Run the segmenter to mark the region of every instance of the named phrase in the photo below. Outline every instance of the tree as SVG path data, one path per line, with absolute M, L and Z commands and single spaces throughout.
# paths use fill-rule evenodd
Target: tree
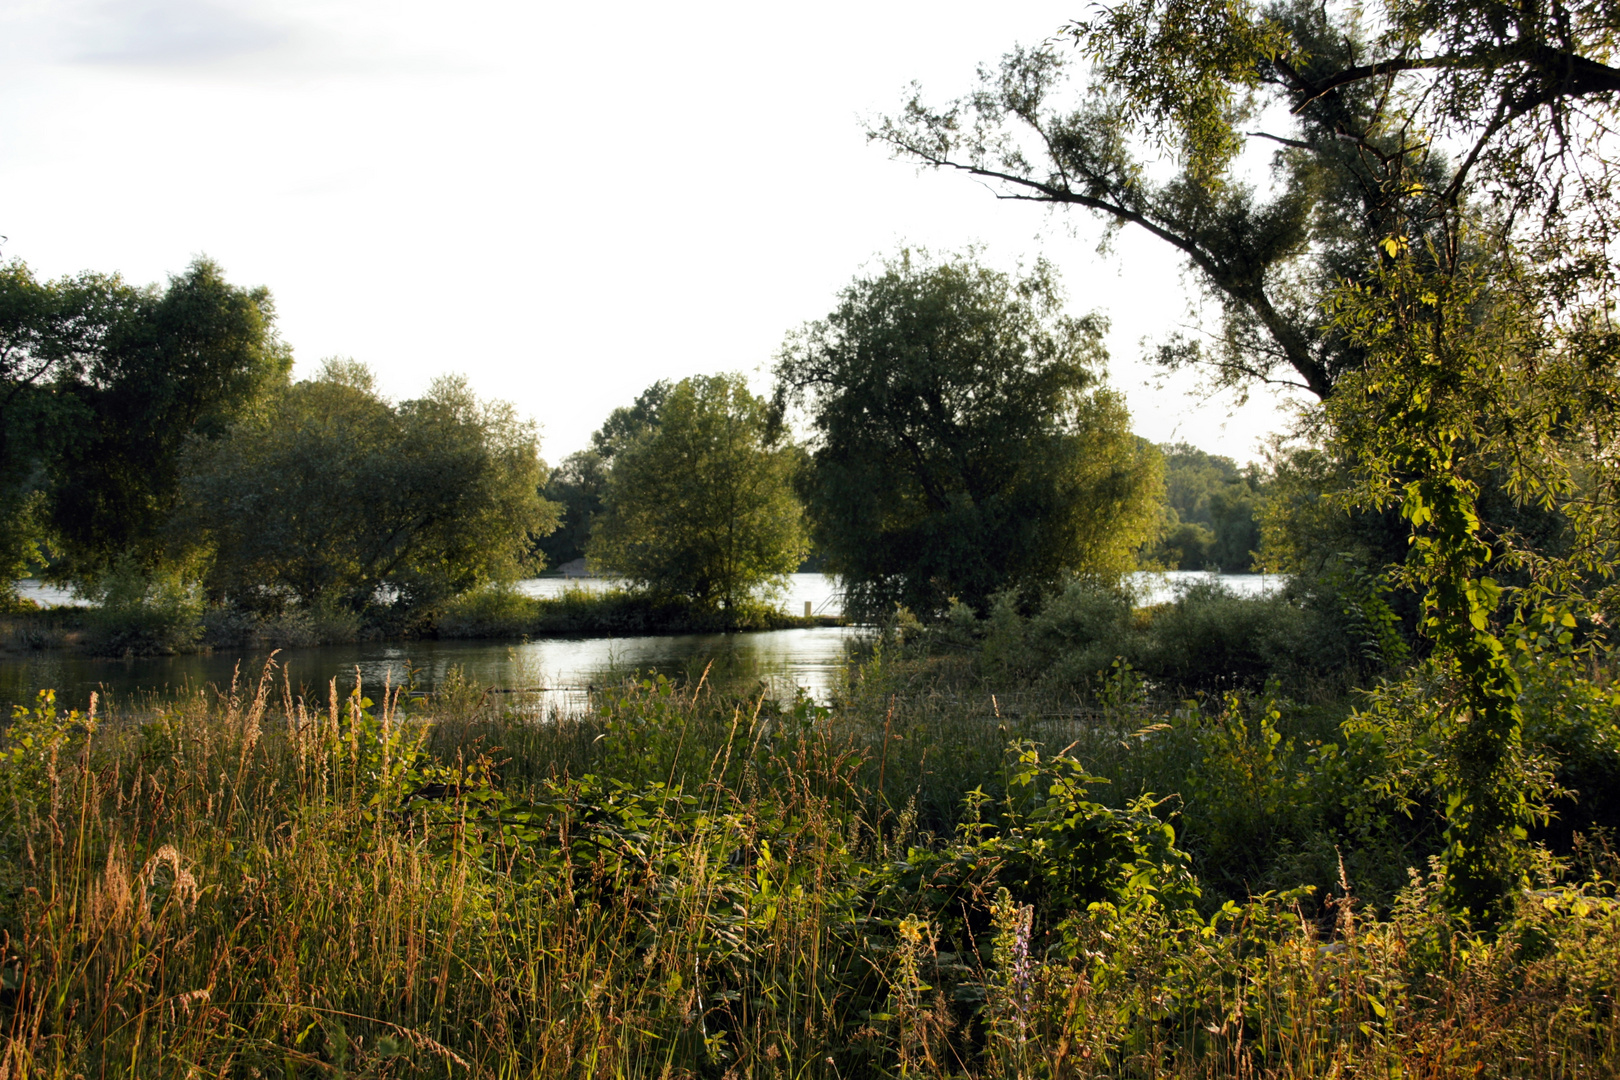
M 140 293 L 117 278 L 87 273 L 54 281 L 39 281 L 24 263 L 15 261 L 0 268 L 0 588 L 8 590 L 27 565 L 41 559 L 40 545 L 44 538 L 44 501 L 50 473 L 67 439 L 77 434 L 62 387 L 82 379 L 109 333 L 138 304 Z
M 1325 302 L 1344 281 L 1369 281 L 1367 253 L 1386 240 L 1421 260 L 1481 191 L 1491 194 L 1499 233 L 1520 225 L 1533 235 L 1560 224 L 1562 241 L 1583 240 L 1545 257 L 1563 267 L 1593 267 L 1610 232 L 1609 163 L 1577 153 L 1608 129 L 1608 106 L 1620 74 L 1604 62 L 1614 44 L 1614 21 L 1597 5 L 1510 5 L 1485 0 L 1430 5 L 1387 0 L 1373 18 L 1358 5 L 1335 8 L 1303 0 L 1269 4 L 1127 0 L 1067 29 L 1089 66 L 1079 95 L 1063 97 L 1077 65 L 1057 43 L 1012 52 L 965 98 L 932 108 L 919 95 L 869 133 L 902 156 L 928 166 L 963 171 L 997 184 L 1001 198 L 1091 210 L 1113 229 L 1137 226 L 1181 251 L 1224 318 L 1214 349 L 1174 336 L 1160 350 L 1166 364 L 1205 363 L 1227 385 L 1290 383 L 1326 399 L 1344 374 L 1363 366 L 1363 349 L 1324 314 Z M 1257 141 L 1276 146 L 1270 185 L 1250 183 L 1237 168 L 1241 150 Z M 1174 173 L 1156 180 L 1155 154 L 1171 157 Z
M 661 406 L 672 386 L 665 380 L 659 380 L 644 390 L 630 406 L 616 408 L 592 436 L 590 446 L 565 458 L 548 480 L 544 492 L 545 497 L 562 507 L 562 523 L 558 529 L 541 540 L 538 546 L 551 566 L 560 565 L 585 555 L 595 519 L 602 511 L 608 472 L 618 451 L 656 424 Z
M 206 536 L 215 550 L 208 586 L 213 595 L 262 612 L 286 605 L 335 605 L 362 613 L 388 600 L 403 610 L 421 609 L 490 581 L 511 580 L 527 569 L 534 539 L 555 526 L 556 508 L 538 495 L 543 469 L 534 428 L 504 402 L 479 402 L 461 378 L 439 378 L 424 397 L 392 405 L 377 394 L 369 370 L 351 361 L 328 361 L 316 378 L 294 384 L 275 396 L 261 414 L 239 422 L 217 441 L 194 441 L 185 457 L 185 507 L 176 530 Z
M 543 497 L 559 506 L 560 524 L 556 530 L 538 540 L 537 549 L 548 565 L 554 567 L 584 557 L 595 520 L 602 508 L 607 479 L 607 472 L 600 453 L 590 448 L 568 455 L 552 472 L 542 490 Z
M 654 418 L 614 447 L 603 512 L 597 520 L 587 549 L 592 560 L 658 594 L 683 597 L 700 606 L 732 612 L 755 596 L 758 590 L 792 573 L 804 556 L 805 542 L 801 509 L 792 489 L 799 456 L 771 423 L 767 403 L 749 392 L 741 375 L 686 378 L 669 389 Z
M 51 385 L 53 419 L 72 433 L 54 449 L 44 505 L 52 547 L 51 577 L 91 582 L 124 553 L 149 564 L 161 559 L 172 534 L 166 530 L 179 496 L 181 451 L 192 441 L 216 439 L 259 403 L 267 391 L 284 383 L 291 366 L 291 352 L 274 334 L 274 310 L 268 290 L 230 286 L 217 265 L 202 258 L 162 289 L 132 289 L 115 279 L 85 278 L 67 285 L 66 292 L 81 291 L 70 320 L 74 361 L 59 364 Z
M 873 615 L 903 604 L 920 614 L 939 614 L 954 598 L 982 610 L 995 592 L 1014 588 L 1031 600 L 1076 573 L 1110 575 L 1132 568 L 1135 549 L 1149 537 L 1161 489 L 1158 454 L 1131 436 L 1122 399 L 1101 385 L 1103 323 L 1096 316 L 1067 317 L 1053 272 L 1044 263 L 1017 279 L 964 258 L 934 260 L 906 253 L 848 287 L 833 313 L 789 339 L 776 368 L 778 399 L 807 407 L 815 437 L 803 488 L 816 544 L 844 585 L 848 610 Z
M 1014 52 L 974 97 L 939 111 L 916 101 L 874 134 L 914 159 L 995 179 L 1009 198 L 1088 207 L 1117 225 L 1137 224 L 1184 251 L 1225 310 L 1225 345 L 1215 359 L 1228 382 L 1290 378 L 1326 402 L 1314 419 L 1354 484 L 1333 502 L 1405 519 L 1412 553 L 1396 576 L 1423 598 L 1420 624 L 1431 642 L 1436 726 L 1446 750 L 1448 895 L 1457 909 L 1490 919 L 1522 875 L 1520 844 L 1533 811 L 1520 761 L 1519 681 L 1506 636 L 1548 663 L 1559 662 L 1577 615 L 1606 597 L 1620 543 L 1620 483 L 1610 455 L 1620 404 L 1613 319 L 1614 164 L 1597 150 L 1610 129 L 1620 71 L 1608 65 L 1620 28 L 1607 4 L 1505 4 L 1492 0 L 1331 8 L 1295 0 L 1262 9 L 1246 2 L 1126 0 L 1069 29 L 1091 62 L 1090 97 L 1072 111 L 1049 104 L 1065 63 L 1054 49 Z M 1493 494 L 1557 519 L 1558 551 L 1481 517 Z M 1275 193 L 1260 199 L 1233 166 L 1249 138 L 1277 143 Z M 1179 174 L 1155 184 L 1132 148 L 1143 144 L 1175 156 Z M 1521 572 L 1527 581 L 1509 595 L 1486 571 L 1491 563 Z M 1252 133 L 1249 124 L 1281 116 L 1292 130 Z M 1174 363 L 1199 351 L 1173 342 L 1164 354 Z
M 1160 445 L 1159 449 L 1164 458 L 1167 505 L 1167 533 L 1153 549 L 1153 558 L 1173 569 L 1200 570 L 1213 566 L 1228 573 L 1250 571 L 1261 540 L 1255 514 L 1261 475 L 1253 468 L 1241 470 L 1231 458 L 1206 453 L 1185 443 Z

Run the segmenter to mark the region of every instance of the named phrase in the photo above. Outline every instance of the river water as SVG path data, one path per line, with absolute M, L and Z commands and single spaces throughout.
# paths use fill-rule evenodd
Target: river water
M 363 643 L 285 650 L 276 657 L 294 691 L 323 699 L 331 679 L 347 689 L 358 675 L 366 688 L 408 683 L 421 690 L 433 690 L 458 670 L 466 680 L 507 692 L 525 692 L 564 709 L 582 705 L 590 688 L 653 671 L 681 678 L 697 678 L 711 662 L 717 675 L 761 680 L 777 695 L 789 695 L 795 685 L 823 698 L 836 686 L 847 642 L 858 628 L 823 627 L 752 633 L 602 638 L 558 638 L 518 642 L 429 640 Z M 69 651 L 44 651 L 0 659 L 0 704 L 29 702 L 39 689 L 54 688 L 63 707 L 84 707 L 92 691 L 121 704 L 137 705 L 149 697 L 256 681 L 267 659 L 266 652 L 100 660 Z M 836 583 L 820 574 L 796 574 L 780 598 L 787 610 L 801 614 L 807 601 L 817 614 L 838 613 Z M 1142 603 L 1159 603 L 1172 597 L 1176 588 L 1207 575 L 1180 572 L 1137 576 Z M 520 585 L 530 595 L 554 595 L 569 587 L 599 589 L 609 584 L 599 579 L 534 579 Z M 1250 575 L 1224 575 L 1219 579 L 1235 592 L 1258 593 L 1277 587 L 1281 579 Z M 69 602 L 66 594 L 25 582 L 23 592 L 45 603 Z

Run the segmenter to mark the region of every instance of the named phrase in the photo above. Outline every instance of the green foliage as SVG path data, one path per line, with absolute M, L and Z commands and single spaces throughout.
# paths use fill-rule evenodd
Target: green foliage
M 585 556 L 595 518 L 601 513 L 606 485 L 606 468 L 601 456 L 594 450 L 588 449 L 570 454 L 553 470 L 542 491 L 543 498 L 559 507 L 560 525 L 553 531 L 539 538 L 537 546 L 548 567 L 557 567 Z
M 1219 709 L 1181 708 L 1171 716 L 1172 739 L 1183 738 L 1195 748 L 1196 756 L 1179 791 L 1187 843 L 1200 855 L 1200 869 L 1226 895 L 1239 895 L 1262 888 L 1270 882 L 1244 879 L 1262 868 L 1265 859 L 1275 859 L 1288 841 L 1304 839 L 1323 822 L 1312 817 L 1319 811 L 1294 743 L 1284 737 L 1282 704 L 1270 693 L 1251 700 L 1232 692 L 1222 699 Z
M 122 555 L 99 577 L 91 598 L 98 604 L 92 616 L 95 633 L 94 649 L 110 655 L 135 654 L 168 654 L 195 649 L 203 637 L 205 604 L 202 587 L 189 567 L 166 566 L 150 570 L 143 568 L 132 556 Z
M 556 566 L 585 556 L 595 519 L 603 512 L 608 472 L 619 452 L 657 425 L 660 411 L 673 386 L 667 381 L 659 380 L 642 392 L 632 405 L 615 409 L 593 435 L 590 447 L 566 457 L 546 483 L 544 496 L 562 507 L 562 523 L 556 531 L 540 539 L 539 546 L 549 565 Z
M 1136 665 L 1178 687 L 1216 689 L 1231 685 L 1257 687 L 1273 675 L 1305 673 L 1286 670 L 1298 663 L 1306 671 L 1331 672 L 1333 656 L 1312 657 L 1309 636 L 1323 636 L 1303 607 L 1285 597 L 1255 600 L 1238 597 L 1214 581 L 1196 581 L 1179 591 L 1174 602 L 1152 614 L 1147 654 Z
M 995 592 L 1015 588 L 1026 603 L 1076 574 L 1113 575 L 1128 569 L 1152 525 L 1159 486 L 1158 455 L 1130 435 L 1122 400 L 1100 384 L 1102 322 L 1064 315 L 1053 271 L 1044 264 L 1016 280 L 963 258 L 935 261 L 909 252 L 846 289 L 835 312 L 790 338 L 777 365 L 778 402 L 805 404 L 815 436 L 803 487 L 816 548 L 843 583 L 848 611 L 882 615 L 899 604 L 925 616 L 944 614 L 954 597 L 982 612 Z
M 86 344 L 81 366 L 54 383 L 60 422 L 70 425 L 75 437 L 63 441 L 51 463 L 46 509 L 51 538 L 50 576 L 91 583 L 126 551 L 150 567 L 167 555 L 169 521 L 179 499 L 182 451 L 191 443 L 213 441 L 254 410 L 265 394 L 285 382 L 291 363 L 290 351 L 274 334 L 274 309 L 267 289 L 246 290 L 229 284 L 217 264 L 200 259 L 162 290 L 130 288 L 117 279 L 97 279 L 97 301 L 81 316 Z
M 1615 21 L 1593 4 L 1551 12 L 1474 3 L 1331 8 L 1302 3 L 1165 5 L 1143 0 L 1099 9 L 1069 29 L 1092 67 L 1088 94 L 1076 108 L 1057 101 L 1066 63 L 1053 47 L 1012 53 L 973 96 L 939 111 L 916 101 L 873 134 L 914 159 L 987 177 L 1022 199 L 1086 207 L 1118 225 L 1141 224 L 1185 254 L 1223 308 L 1226 335 L 1214 355 L 1179 340 L 1161 354 L 1171 365 L 1213 358 L 1219 378 L 1238 386 L 1288 377 L 1328 403 L 1314 420 L 1332 442 L 1331 467 L 1358 487 L 1356 531 L 1382 556 L 1404 530 L 1412 551 L 1395 583 L 1423 598 L 1411 615 L 1428 640 L 1446 721 L 1450 902 L 1478 917 L 1493 917 L 1525 871 L 1524 832 L 1532 817 L 1520 752 L 1520 682 L 1502 637 L 1503 624 L 1547 625 L 1570 617 L 1608 584 L 1613 561 L 1614 480 L 1603 450 L 1613 440 L 1614 342 L 1609 325 L 1613 207 L 1611 162 L 1588 149 L 1611 125 L 1620 72 L 1610 66 Z M 1268 532 L 1288 542 L 1267 558 L 1316 556 L 1309 588 L 1338 592 L 1380 654 L 1395 647 L 1388 607 L 1364 602 L 1366 582 L 1324 565 L 1347 554 L 1374 577 L 1386 563 L 1360 560 L 1353 545 L 1321 542 L 1307 523 L 1277 527 L 1309 491 L 1284 489 Z M 1239 151 L 1250 137 L 1275 143 L 1274 182 L 1263 197 L 1236 169 Z M 1177 176 L 1155 181 L 1135 149 L 1144 143 L 1176 158 Z M 1254 130 L 1286 114 L 1281 131 Z
M 1056 42 L 1008 53 L 998 68 L 982 68 L 978 91 L 938 108 L 916 96 L 868 134 L 914 162 L 982 177 L 1005 198 L 1086 209 L 1115 229 L 1139 225 L 1183 254 L 1224 318 L 1213 345 L 1173 336 L 1160 347 L 1161 362 L 1207 365 L 1217 381 L 1238 387 L 1288 381 L 1323 399 L 1364 362 L 1364 344 L 1350 340 L 1324 316 L 1325 302 L 1342 283 L 1369 281 L 1367 254 L 1381 242 L 1426 260 L 1428 243 L 1447 244 L 1448 220 L 1483 191 L 1518 224 L 1539 216 L 1525 231 L 1572 300 L 1582 294 L 1581 277 L 1608 277 L 1608 162 L 1584 153 L 1591 140 L 1568 133 L 1606 130 L 1620 74 L 1607 65 L 1614 38 L 1612 19 L 1591 4 L 1556 17 L 1541 10 L 1510 11 L 1488 3 L 1327 7 L 1293 0 L 1271 4 L 1135 0 L 1098 9 L 1068 28 L 1089 70 L 1078 94 L 1065 94 L 1074 62 Z M 1273 148 L 1272 183 L 1255 184 L 1239 162 L 1240 148 Z M 1413 132 L 1449 132 L 1446 148 Z
M 1374 665 L 1397 667 L 1410 656 L 1410 646 L 1401 631 L 1400 620 L 1388 599 L 1391 589 L 1386 579 L 1374 576 L 1350 557 L 1341 555 L 1321 578 L 1338 601 L 1347 633 L 1360 644 L 1363 656 Z
M 9 505 L 0 506 L 0 582 L 9 584 L 0 584 L 0 604 L 10 607 L 26 602 L 16 595 L 16 583 L 42 564 L 44 557 L 44 529 L 43 524 L 44 494 L 41 490 L 23 491 L 13 489 Z
M 1257 512 L 1264 501 L 1267 479 L 1254 465 L 1240 471 L 1232 459 L 1208 454 L 1182 443 L 1159 447 L 1166 461 L 1167 533 L 1149 553 L 1150 560 L 1171 569 L 1197 570 L 1210 568 L 1238 574 L 1252 570 L 1262 542 Z
M 1023 743 L 1012 748 L 1015 761 L 1007 780 L 1008 804 L 1002 834 L 990 845 L 993 852 L 1008 863 L 1011 878 L 1021 878 L 1027 895 L 1056 911 L 1082 910 L 1094 903 L 1107 902 L 1117 907 L 1139 904 L 1162 905 L 1176 911 L 1190 907 L 1200 894 L 1187 857 L 1176 848 L 1174 830 L 1154 814 L 1159 805 L 1151 795 L 1138 796 L 1121 809 L 1111 809 L 1086 797 L 1089 786 L 1107 781 L 1087 774 L 1075 759 L 1061 755 L 1043 759 L 1035 746 Z
M 9 590 L 26 565 L 40 563 L 46 476 L 66 434 L 62 398 L 54 391 L 58 384 L 83 379 L 100 336 L 134 292 L 116 279 L 87 274 L 51 282 L 39 282 L 24 263 L 17 260 L 0 267 L 0 579 Z
M 547 597 L 528 596 L 508 586 L 496 584 L 473 590 L 448 601 L 432 625 L 431 633 L 438 638 L 519 638 L 586 635 L 611 637 L 656 634 L 688 634 L 780 629 L 828 624 L 821 619 L 803 619 L 762 600 L 748 601 L 726 611 L 699 605 L 683 597 L 658 596 L 630 587 L 597 588 L 575 587 Z
M 1550 819 L 1542 821 L 1535 833 L 1563 853 L 1578 848 L 1577 836 L 1620 835 L 1620 697 L 1607 681 L 1589 678 L 1590 669 L 1568 663 L 1548 662 L 1539 649 L 1515 650 L 1523 691 L 1520 701 L 1526 757 L 1531 775 L 1541 781 L 1531 799 L 1553 811 Z
M 1383 510 L 1348 506 L 1334 495 L 1354 485 L 1352 465 L 1321 446 L 1302 445 L 1276 449 L 1271 458 L 1268 492 L 1258 511 L 1261 535 L 1260 564 L 1265 571 L 1315 579 L 1331 572 L 1332 567 L 1349 562 L 1376 573 L 1405 559 L 1411 529 L 1394 507 Z
M 1212 494 L 1210 510 L 1214 528 L 1214 537 L 1209 556 L 1215 565 L 1228 572 L 1247 572 L 1254 569 L 1255 556 L 1260 546 L 1260 534 L 1256 519 L 1256 505 L 1260 497 L 1248 484 L 1232 486 Z
M 1328 836 L 1321 890 L 1268 891 L 1266 855 L 1307 840 L 1342 792 L 1373 819 L 1388 813 L 1371 791 L 1418 755 L 1371 739 L 1394 728 L 1366 722 L 1338 755 L 1342 785 L 1321 783 L 1296 706 L 1274 696 L 1177 707 L 1163 722 L 1123 671 L 1103 708 L 1057 722 L 1051 707 L 993 718 L 955 684 L 906 682 L 917 670 L 893 654 L 849 679 L 872 693 L 825 706 L 736 695 L 735 688 L 643 680 L 541 724 L 462 679 L 404 709 L 398 689 L 359 688 L 318 705 L 273 694 L 274 674 L 225 697 L 174 701 L 138 718 L 94 725 L 43 700 L 0 732 L 0 1014 L 8 1065 L 26 1075 L 258 1071 L 267 1075 L 574 1076 L 583 1062 L 612 1075 L 970 1076 L 1377 1077 L 1416 1073 L 1554 1077 L 1612 1072 L 1620 927 L 1612 858 L 1594 844 L 1565 876 L 1543 859 L 1532 891 L 1513 898 L 1496 937 L 1480 936 L 1446 914 L 1443 875 L 1427 872 L 1422 847 L 1362 849 L 1352 828 Z M 1382 910 L 1364 906 L 1349 890 L 1378 859 L 1397 881 Z M 952 813 L 935 833 L 911 805 L 895 814 L 885 789 L 937 806 L 950 788 Z M 1055 737 L 1075 746 L 1054 756 L 1026 739 Z M 958 772 L 986 738 L 992 758 Z M 1178 789 L 1183 800 L 1148 800 L 1141 791 Z
M 605 464 L 610 465 L 620 453 L 660 425 L 664 407 L 676 387 L 668 381 L 661 379 L 650 385 L 638 395 L 631 405 L 615 408 L 591 438 L 591 449 L 599 455 Z
M 1257 688 L 1276 678 L 1300 693 L 1341 690 L 1391 663 L 1382 648 L 1398 650 L 1403 643 L 1384 623 L 1370 623 L 1360 607 L 1343 607 L 1344 595 L 1289 589 L 1262 596 L 1237 595 L 1216 579 L 1184 583 L 1171 602 L 1135 613 L 1129 593 L 1085 583 L 1074 584 L 1025 617 L 1009 595 L 1000 596 L 982 621 L 963 605 L 952 609 L 950 621 L 920 638 L 922 648 L 973 649 L 975 666 L 990 679 L 1028 679 L 1050 688 L 1095 689 L 1120 660 L 1167 691 L 1186 692 Z M 1378 593 L 1372 593 L 1367 603 L 1377 605 Z
M 126 552 L 150 567 L 166 557 L 163 529 L 176 498 L 179 451 L 190 437 L 212 438 L 287 374 L 291 355 L 273 332 L 274 312 L 266 289 L 246 290 L 228 284 L 216 264 L 200 259 L 163 289 L 132 287 L 116 276 L 85 274 L 42 283 L 19 261 L 0 268 L 0 575 L 9 584 L 27 563 L 41 563 L 51 578 L 90 586 Z
M 656 425 L 644 427 L 615 452 L 607 483 L 604 514 L 595 521 L 588 549 L 592 561 L 659 595 L 684 597 L 697 605 L 731 612 L 746 606 L 761 588 L 772 585 L 797 568 L 805 552 L 801 510 L 792 487 L 800 456 L 792 446 L 779 442 L 763 401 L 750 393 L 741 375 L 686 378 L 671 388 L 657 409 Z
M 1526 312 L 1501 295 L 1481 313 L 1483 285 L 1476 267 L 1454 265 L 1432 274 L 1411 260 L 1392 259 L 1381 274 L 1378 294 L 1348 289 L 1340 301 L 1340 320 L 1352 335 L 1365 343 L 1377 364 L 1334 403 L 1338 436 L 1357 453 L 1363 501 L 1379 507 L 1396 506 L 1411 526 L 1412 551 L 1404 576 L 1423 596 L 1422 630 L 1435 647 L 1431 660 L 1444 693 L 1440 705 L 1450 750 L 1443 774 L 1448 793 L 1448 887 L 1455 903 L 1478 918 L 1495 918 L 1503 895 L 1523 880 L 1522 842 L 1532 813 L 1519 759 L 1522 722 L 1519 677 L 1496 624 L 1503 590 L 1485 571 L 1494 554 L 1477 513 L 1481 487 L 1473 477 L 1497 455 L 1513 455 L 1523 442 L 1495 437 L 1507 410 L 1489 400 L 1505 389 L 1523 357 Z M 1535 407 L 1520 414 L 1531 421 Z
M 6 842 L 13 847 L 20 846 L 24 838 L 18 833 L 28 814 L 48 807 L 58 778 L 52 774 L 68 760 L 73 751 L 82 749 L 87 732 L 94 732 L 95 720 L 75 710 L 58 711 L 54 690 L 42 690 L 37 693 L 34 706 L 14 705 L 7 723 L 0 731 L 0 778 L 4 783 L 3 797 L 10 812 L 4 816 Z M 6 887 L 13 887 L 16 882 L 6 881 Z
M 1327 543 L 1284 507 L 1311 509 L 1311 491 L 1283 486 L 1268 525 L 1272 561 L 1317 562 L 1303 588 L 1340 593 L 1347 613 L 1382 655 L 1396 648 L 1388 606 L 1365 603 L 1366 582 L 1328 567 L 1346 554 L 1374 577 L 1388 561 L 1406 563 L 1395 583 L 1423 599 L 1410 614 L 1428 640 L 1445 718 L 1449 901 L 1477 917 L 1494 918 L 1527 867 L 1522 841 L 1533 816 L 1520 749 L 1520 681 L 1502 638 L 1504 624 L 1544 625 L 1575 614 L 1611 577 L 1615 485 L 1608 463 L 1588 448 L 1611 445 L 1614 345 L 1607 317 L 1613 277 L 1611 167 L 1586 134 L 1609 129 L 1620 72 L 1607 65 L 1616 40 L 1612 18 L 1590 5 L 1552 14 L 1472 3 L 1331 9 L 1302 3 L 1165 5 L 1144 0 L 1100 9 L 1069 29 L 1091 64 L 1090 94 L 1075 108 L 1057 103 L 1065 62 L 1052 47 L 1012 53 L 972 97 L 939 111 L 916 101 L 873 134 L 917 161 L 971 171 L 1028 200 L 1084 206 L 1118 225 L 1141 224 L 1185 253 L 1224 310 L 1225 338 L 1215 353 L 1173 340 L 1161 354 L 1171 365 L 1213 358 L 1220 379 L 1238 386 L 1287 375 L 1328 403 L 1315 421 L 1332 442 L 1329 469 L 1357 488 L 1362 520 L 1329 528 L 1373 543 L 1369 562 L 1351 544 Z M 1249 137 L 1276 143 L 1274 184 L 1264 197 L 1235 170 L 1238 152 Z M 1178 176 L 1154 182 L 1134 148 L 1144 143 L 1177 158 Z M 1450 161 L 1422 132 L 1447 132 Z M 1282 131 L 1255 128 L 1287 111 Z M 1504 213 L 1477 212 L 1481 195 Z M 1327 499 L 1330 517 L 1351 501 Z M 1033 133 L 1038 152 L 1012 133 Z
M 1208 569 L 1213 566 L 1210 553 L 1215 543 L 1215 534 L 1204 525 L 1184 522 L 1167 522 L 1167 531 L 1147 553 L 1149 563 L 1169 570 L 1188 569 Z
M 274 397 L 259 416 L 237 424 L 222 439 L 193 445 L 186 458 L 185 511 L 175 529 L 207 538 L 215 554 L 208 589 L 248 610 L 276 612 L 289 603 L 311 610 L 328 604 L 363 613 L 390 599 L 397 610 L 428 609 L 484 583 L 511 580 L 526 569 L 533 538 L 555 525 L 555 509 L 537 495 L 542 471 L 535 430 L 503 402 L 478 402 L 462 379 L 438 379 L 425 397 L 393 405 L 375 394 L 369 373 L 353 362 L 329 362 L 319 377 L 293 385 Z
M 1213 568 L 1228 572 L 1249 572 L 1261 542 L 1256 516 L 1263 480 L 1256 469 L 1240 470 L 1230 458 L 1208 454 L 1186 444 L 1160 445 L 1165 464 L 1165 488 L 1168 513 L 1166 533 L 1148 553 L 1148 559 L 1169 569 L 1198 570 Z

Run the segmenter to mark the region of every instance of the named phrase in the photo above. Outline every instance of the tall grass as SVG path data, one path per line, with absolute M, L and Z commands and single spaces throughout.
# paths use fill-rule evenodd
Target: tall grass
M 1100 873 L 1097 900 L 1082 905 L 1051 882 L 1076 867 L 1040 845 L 1139 835 L 1154 819 L 1124 808 L 1128 797 L 1209 759 L 1209 731 L 1231 733 L 1242 704 L 1166 720 L 1125 676 L 1090 701 L 982 693 L 948 665 L 907 663 L 881 653 L 854 670 L 839 705 L 773 701 L 724 685 L 627 682 L 576 715 L 533 716 L 462 681 L 415 705 L 389 687 L 307 703 L 270 675 L 252 688 L 177 702 L 140 717 L 61 714 L 48 699 L 11 721 L 1 750 L 0 1077 L 783 1076 L 1605 1076 L 1620 1064 L 1620 920 L 1600 848 L 1586 871 L 1525 897 L 1507 930 L 1488 939 L 1446 920 L 1425 869 L 1383 913 L 1363 908 L 1340 871 L 1329 894 L 1179 901 L 1163 883 L 1182 857 L 1160 844 L 1156 870 L 1142 843 Z M 1025 795 L 1017 811 L 1006 744 L 1031 738 L 1046 744 Z M 1266 770 L 1229 747 L 1255 784 L 1209 801 L 1267 789 Z M 1041 808 L 1080 807 L 1072 821 Z

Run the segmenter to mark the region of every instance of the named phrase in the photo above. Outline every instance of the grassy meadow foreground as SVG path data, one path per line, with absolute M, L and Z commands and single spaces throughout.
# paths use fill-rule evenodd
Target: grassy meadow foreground
M 258 685 L 123 717 L 64 714 L 45 698 L 0 734 L 0 1077 L 646 1076 L 779 1077 L 971 1076 L 1599 1077 L 1620 1069 L 1620 912 L 1612 883 L 1620 869 L 1601 829 L 1550 834 L 1530 884 L 1490 934 L 1447 916 L 1434 869 L 1441 809 L 1420 730 L 1389 720 L 1400 703 L 1280 690 L 1167 698 L 1121 663 L 1084 693 L 984 675 L 983 657 L 904 647 L 890 637 L 864 655 L 831 705 L 772 701 L 749 688 L 636 681 L 599 695 L 584 715 L 539 717 L 464 682 L 417 701 L 381 687 L 317 704 L 294 699 L 270 670 Z M 1613 758 L 1616 709 L 1602 679 L 1531 688 L 1525 739 L 1575 768 Z

